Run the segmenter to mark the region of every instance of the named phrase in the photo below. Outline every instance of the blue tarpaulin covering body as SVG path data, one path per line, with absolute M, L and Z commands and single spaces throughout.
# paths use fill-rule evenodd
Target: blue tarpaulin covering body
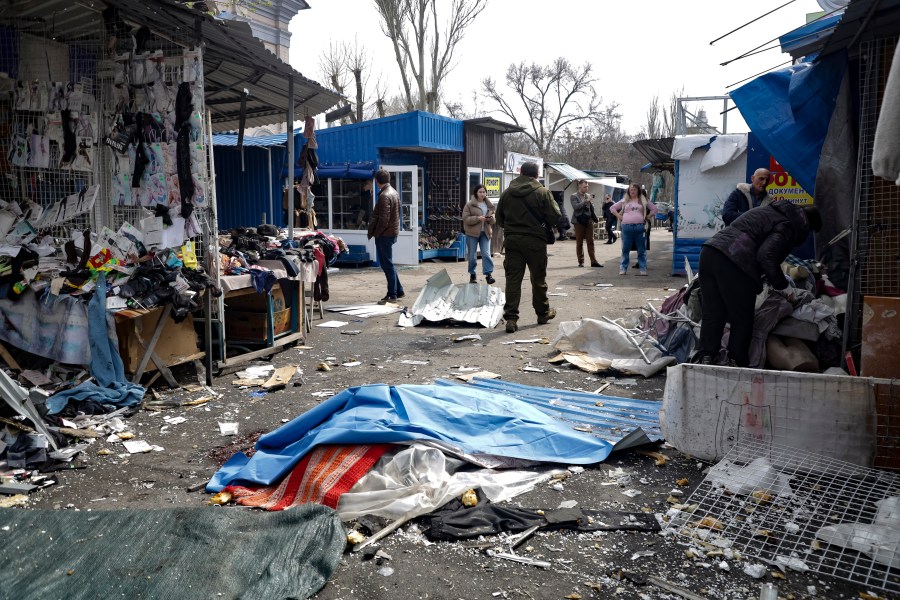
M 261 437 L 256 445 L 257 451 L 251 459 L 240 453 L 236 454 L 215 474 L 207 487 L 207 491 L 219 491 L 227 485 L 240 482 L 268 485 L 278 481 L 315 446 L 326 444 L 365 444 L 406 442 L 416 440 L 430 440 L 447 443 L 469 454 L 487 454 L 527 460 L 571 464 L 593 464 L 605 460 L 613 448 L 611 444 L 587 433 L 575 431 L 570 424 L 556 419 L 528 403 L 503 394 L 462 386 L 416 385 L 391 386 L 377 384 L 350 388 L 336 395 L 276 430 Z
M 819 159 L 836 101 L 840 85 L 847 63 L 846 52 L 837 52 L 815 63 L 802 63 L 761 76 L 731 92 L 731 96 L 749 127 L 776 159 L 810 195 L 814 195 Z

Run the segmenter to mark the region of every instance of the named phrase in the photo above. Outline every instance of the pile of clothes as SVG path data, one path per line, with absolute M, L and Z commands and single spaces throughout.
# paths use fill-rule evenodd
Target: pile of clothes
M 793 300 L 767 286 L 757 298 L 752 341 L 749 352 L 751 368 L 768 368 L 792 371 L 820 372 L 840 365 L 842 328 L 847 299 L 846 292 L 833 285 L 821 264 L 814 261 L 804 260 L 790 255 L 781 266 L 793 292 Z M 699 341 L 699 333 L 702 320 L 702 300 L 699 283 L 701 273 L 673 295 L 667 297 L 659 308 L 643 309 L 641 328 L 648 332 L 666 354 L 676 357 L 678 363 L 689 362 L 693 357 Z M 724 362 L 729 332 L 726 328 L 719 362 Z

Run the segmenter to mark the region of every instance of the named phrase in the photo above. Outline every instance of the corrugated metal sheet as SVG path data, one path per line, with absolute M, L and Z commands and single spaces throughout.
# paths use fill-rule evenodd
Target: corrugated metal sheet
M 571 181 L 579 179 L 591 179 L 590 175 L 565 163 L 544 163 L 545 168 L 552 168 L 562 176 Z
M 428 279 L 419 296 L 409 311 L 400 317 L 399 325 L 404 327 L 415 326 L 425 320 L 436 322 L 449 320 L 479 324 L 487 328 L 494 328 L 502 317 L 505 294 L 499 287 L 482 284 L 454 284 L 445 268 Z
M 503 134 L 494 129 L 466 125 L 465 132 L 465 166 L 481 168 L 502 170 L 504 149 L 503 140 Z
M 318 130 L 316 135 L 319 146 L 318 153 L 320 161 L 332 163 L 373 161 L 378 165 L 382 159 L 380 149 L 398 149 L 426 151 L 442 150 L 462 152 L 464 148 L 463 141 L 463 126 L 461 121 L 420 111 L 413 112 L 337 127 Z M 298 142 L 297 153 L 303 144 Z
M 216 145 L 214 149 L 216 177 L 217 220 L 220 231 L 225 231 L 234 227 L 254 227 L 259 225 L 262 213 L 269 215 L 268 220 L 280 226 L 286 226 L 282 216 L 282 196 L 283 180 L 277 176 L 287 159 L 285 147 L 271 146 L 271 187 L 275 215 L 271 215 L 269 191 L 270 182 L 269 149 L 256 147 L 244 148 L 244 162 L 245 170 L 241 171 L 241 157 L 238 149 Z
M 243 142 L 245 147 L 257 147 L 286 146 L 286 133 L 264 136 L 249 136 L 245 135 Z M 237 147 L 238 135 L 231 133 L 225 134 L 213 134 L 213 146 L 232 147 Z M 301 147 L 305 140 L 302 135 L 302 129 L 295 129 L 294 134 L 295 141 L 299 138 Z
M 591 434 L 613 444 L 615 450 L 663 439 L 660 427 L 659 411 L 662 401 L 633 399 L 566 390 L 538 387 L 498 380 L 474 379 L 469 385 L 494 392 L 507 394 L 530 404 L 554 417 L 571 423 L 580 430 L 589 430 Z M 456 381 L 438 380 L 438 385 L 458 385 Z

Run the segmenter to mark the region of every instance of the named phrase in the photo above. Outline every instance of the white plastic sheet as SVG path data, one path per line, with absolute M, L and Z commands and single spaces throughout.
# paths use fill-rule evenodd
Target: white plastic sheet
M 636 374 L 649 377 L 666 367 L 676 362 L 675 357 L 665 356 L 648 341 L 640 345 L 650 362 L 645 361 L 641 352 L 621 328 L 609 323 L 593 319 L 583 319 L 579 321 L 568 321 L 559 323 L 558 335 L 553 345 L 567 361 L 588 372 L 597 372 L 611 369 L 630 374 Z
M 816 534 L 817 538 L 828 543 L 856 550 L 867 554 L 875 561 L 894 569 L 900 569 L 900 496 L 894 496 L 875 502 L 878 509 L 873 523 L 847 523 L 822 527 Z
M 494 503 L 512 498 L 530 490 L 537 484 L 550 478 L 552 470 L 540 471 L 474 469 L 467 463 L 447 456 L 439 450 L 416 444 L 393 453 L 385 454 L 373 468 L 340 498 L 337 509 L 341 519 L 346 521 L 365 515 L 374 515 L 393 520 L 403 517 L 411 518 L 429 513 L 470 489 L 479 488 Z

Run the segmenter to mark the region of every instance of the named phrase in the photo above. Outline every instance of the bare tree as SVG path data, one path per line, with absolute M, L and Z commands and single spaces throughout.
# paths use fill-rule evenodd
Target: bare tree
M 661 137 L 662 128 L 661 121 L 661 110 L 658 93 L 652 97 L 646 113 L 646 123 L 645 128 L 641 133 L 646 139 L 656 139 Z
M 336 91 L 341 94 L 354 99 L 350 102 L 354 110 L 344 121 L 355 123 L 365 120 L 372 112 L 369 108 L 369 99 L 372 94 L 370 90 L 371 68 L 371 62 L 368 51 L 355 38 L 353 44 L 332 41 L 327 51 L 320 56 L 319 67 L 322 78 Z M 383 100 L 384 92 L 379 93 L 380 77 L 374 94 Z
M 369 76 L 371 69 L 371 62 L 364 46 L 360 46 L 356 37 L 352 46 L 345 44 L 345 50 L 347 61 L 347 67 L 352 75 L 352 77 L 355 87 L 355 111 L 352 116 L 352 122 L 359 122 L 365 119 L 366 105 L 368 101 L 366 92 Z
M 407 110 L 420 109 L 436 113 L 441 105 L 441 85 L 453 67 L 454 53 L 466 30 L 487 5 L 487 0 L 452 0 L 449 8 L 450 16 L 439 19 L 437 6 L 438 0 L 373 0 L 380 16 L 382 32 L 393 44 L 395 59 L 400 71 Z
M 514 97 L 513 101 L 508 100 L 491 77 L 482 80 L 482 90 L 496 106 L 495 112 L 500 112 L 524 129 L 538 152 L 545 153 L 550 150 L 560 133 L 579 124 L 586 125 L 600 125 L 604 118 L 602 100 L 596 93 L 591 62 L 574 68 L 567 59 L 560 57 L 548 66 L 522 63 L 509 65 L 504 82 L 512 90 Z
M 672 93 L 670 97 L 669 102 L 662 114 L 663 118 L 662 129 L 663 137 L 672 137 L 676 134 L 677 128 L 677 112 L 678 98 L 684 96 L 684 87 Z

